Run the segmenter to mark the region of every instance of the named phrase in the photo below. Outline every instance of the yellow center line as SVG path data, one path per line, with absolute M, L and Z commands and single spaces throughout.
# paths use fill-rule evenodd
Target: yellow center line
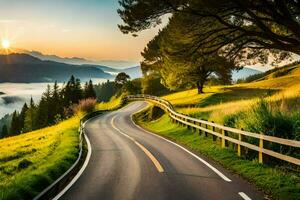
M 159 162 L 153 155 L 150 151 L 149 151 L 142 145 L 136 141 L 135 140 L 135 144 L 141 148 L 147 156 L 148 156 L 155 166 L 160 173 L 164 172 L 164 170 L 162 166 L 161 166 Z
M 142 145 L 135 140 L 135 139 L 128 135 L 123 132 L 114 125 L 114 120 L 116 116 L 114 116 L 111 121 L 111 124 L 113 128 L 126 137 L 134 142 L 139 148 L 143 150 L 143 151 L 149 158 L 153 163 L 154 165 L 160 173 L 164 172 L 164 170 L 160 163 L 159 162 L 149 150 L 148 150 Z

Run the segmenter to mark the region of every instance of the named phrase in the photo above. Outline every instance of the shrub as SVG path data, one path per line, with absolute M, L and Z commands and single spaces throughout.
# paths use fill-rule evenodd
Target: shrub
M 18 168 L 19 170 L 27 168 L 29 165 L 34 164 L 32 162 L 26 159 L 22 159 L 24 160 L 20 161 L 19 165 L 18 163 Z
M 88 98 L 88 99 L 81 100 L 79 103 L 72 106 L 73 113 L 77 113 L 84 112 L 88 113 L 94 111 L 96 106 L 96 99 L 92 98 Z

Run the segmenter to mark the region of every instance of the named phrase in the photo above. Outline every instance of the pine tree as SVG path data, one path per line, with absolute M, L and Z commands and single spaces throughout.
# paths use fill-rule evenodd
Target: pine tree
M 0 138 L 6 137 L 8 134 L 8 129 L 6 124 L 4 125 L 3 125 L 1 133 L 1 137 Z
M 36 126 L 36 107 L 34 102 L 32 98 L 31 98 L 30 102 L 30 106 L 26 113 L 25 119 L 24 132 L 28 132 L 34 130 L 35 130 Z
M 11 125 L 9 133 L 9 135 L 18 135 L 20 133 L 19 120 L 19 115 L 17 111 L 14 111 L 12 118 Z
M 20 113 L 19 118 L 19 124 L 20 132 L 22 133 L 24 129 L 25 121 L 26 113 L 28 109 L 27 103 L 24 103 L 24 104 Z
M 51 116 L 53 116 L 51 123 L 56 123 L 56 119 L 57 117 L 61 118 L 63 114 L 63 108 L 62 101 L 58 84 L 55 81 L 53 88 L 52 94 L 52 98 L 50 104 L 50 111 L 52 112 Z
M 92 80 L 88 81 L 90 82 L 86 82 L 84 90 L 84 98 L 96 98 L 96 94 L 94 88 Z
M 43 95 L 41 98 L 40 102 L 37 108 L 36 115 L 36 121 L 35 119 L 36 128 L 41 128 L 46 127 L 49 123 L 49 105 L 45 96 Z
M 80 79 L 77 79 L 76 78 L 75 83 L 72 95 L 72 103 L 79 103 L 79 102 L 83 97 L 83 91 L 81 85 Z

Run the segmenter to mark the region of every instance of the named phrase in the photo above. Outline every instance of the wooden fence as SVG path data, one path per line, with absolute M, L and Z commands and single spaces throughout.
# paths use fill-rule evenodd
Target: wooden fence
M 125 100 L 146 100 L 151 102 L 158 106 L 167 112 L 172 120 L 177 123 L 181 124 L 199 131 L 199 133 L 210 134 L 212 135 L 214 140 L 220 138 L 222 147 L 224 148 L 228 146 L 228 141 L 236 145 L 237 153 L 241 157 L 242 147 L 250 149 L 258 152 L 259 163 L 263 163 L 263 154 L 268 155 L 275 158 L 300 166 L 300 159 L 287 155 L 282 152 L 277 152 L 273 150 L 265 148 L 264 147 L 266 143 L 271 144 L 276 144 L 283 145 L 289 148 L 294 148 L 299 150 L 300 146 L 300 141 L 280 138 L 272 136 L 261 134 L 249 132 L 225 126 L 215 123 L 199 119 L 193 118 L 183 114 L 176 112 L 171 103 L 165 100 L 155 96 L 147 95 L 130 95 L 125 98 Z M 250 139 L 252 142 L 250 143 Z

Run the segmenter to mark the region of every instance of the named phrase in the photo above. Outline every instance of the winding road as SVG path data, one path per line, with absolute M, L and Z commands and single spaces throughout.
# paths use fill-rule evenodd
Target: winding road
M 59 199 L 74 200 L 151 200 L 158 200 L 162 199 L 179 200 L 191 199 L 208 200 L 263 199 L 263 194 L 258 191 L 251 185 L 236 175 L 229 172 L 217 164 L 201 156 L 196 155 L 180 146 L 159 136 L 153 134 L 135 125 L 131 119 L 131 115 L 146 106 L 147 102 L 134 102 L 120 110 L 108 113 L 90 120 L 85 126 L 85 132 L 90 141 L 91 147 L 91 156 L 86 168 L 78 179 Z

